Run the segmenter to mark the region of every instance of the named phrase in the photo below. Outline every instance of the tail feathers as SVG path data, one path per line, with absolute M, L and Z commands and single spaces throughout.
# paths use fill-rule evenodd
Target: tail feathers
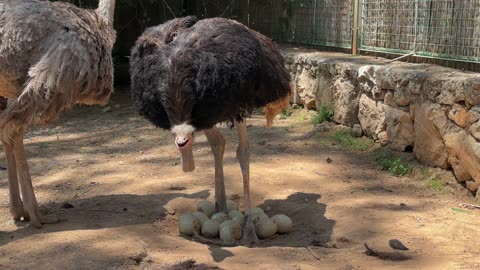
M 267 122 L 265 127 L 269 128 L 273 126 L 273 121 L 276 115 L 278 115 L 282 110 L 290 107 L 290 103 L 291 95 L 288 95 L 288 96 L 270 103 L 266 105 L 264 109 L 266 117 Z

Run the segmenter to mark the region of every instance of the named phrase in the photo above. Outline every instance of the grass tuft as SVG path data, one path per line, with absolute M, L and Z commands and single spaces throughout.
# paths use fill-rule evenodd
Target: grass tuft
M 327 106 L 326 104 L 322 104 L 315 115 L 312 118 L 312 123 L 313 125 L 317 125 L 327 121 L 329 122 L 333 120 L 332 119 L 334 115 L 334 111 Z
M 442 179 L 439 177 L 434 177 L 429 179 L 425 182 L 425 184 L 426 186 L 432 189 L 439 191 L 443 191 L 444 187 L 444 183 Z
M 354 136 L 352 132 L 348 130 L 343 130 L 335 132 L 331 135 L 333 140 L 338 143 L 341 147 L 351 150 L 361 151 L 365 151 L 369 149 L 374 145 L 374 141 L 368 138 L 362 137 L 363 138 L 358 138 Z
M 388 171 L 391 175 L 399 177 L 402 177 L 408 175 L 412 172 L 412 167 L 408 164 L 403 161 L 399 158 L 394 156 L 393 154 L 384 152 L 378 155 L 375 160 L 377 164 L 379 164 L 382 168 L 382 170 Z

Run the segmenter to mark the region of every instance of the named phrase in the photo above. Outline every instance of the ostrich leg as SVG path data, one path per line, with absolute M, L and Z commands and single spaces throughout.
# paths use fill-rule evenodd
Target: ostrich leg
M 249 245 L 258 242 L 258 238 L 255 231 L 255 228 L 251 214 L 250 198 L 249 181 L 249 170 L 250 148 L 248 137 L 246 123 L 245 119 L 241 122 L 236 122 L 239 138 L 239 145 L 236 152 L 240 165 L 242 173 L 243 178 L 244 198 L 244 205 L 245 215 L 244 224 L 242 225 L 243 233 L 242 241 L 244 245 Z
M 212 128 L 204 131 L 204 132 L 211 147 L 215 162 L 215 208 L 216 212 L 222 212 L 227 213 L 226 198 L 225 187 L 224 182 L 223 163 L 223 159 L 225 147 L 225 140 L 223 136 L 219 130 L 215 127 Z
M 9 195 L 10 211 L 12 215 L 14 220 L 19 221 L 23 216 L 26 220 L 29 218 L 26 214 L 24 210 L 23 205 L 21 200 L 17 177 L 17 171 L 14 153 L 13 152 L 13 143 L 10 138 L 3 138 L 2 141 L 5 149 L 5 153 L 7 162 L 8 178 Z
M 14 154 L 17 167 L 18 178 L 24 204 L 24 208 L 28 215 L 30 219 L 30 224 L 38 228 L 42 228 L 42 224 L 55 223 L 59 222 L 58 217 L 54 216 L 41 216 L 39 211 L 38 204 L 36 199 L 31 181 L 29 170 L 25 154 L 24 146 L 23 141 L 24 136 L 24 132 L 23 128 L 17 133 L 12 136 L 13 140 L 13 154 Z

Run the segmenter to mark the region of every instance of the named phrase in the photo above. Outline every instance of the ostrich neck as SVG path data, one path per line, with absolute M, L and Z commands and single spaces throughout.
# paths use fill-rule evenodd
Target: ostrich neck
M 114 15 L 115 4 L 116 0 L 100 0 L 99 5 L 96 11 L 107 23 L 109 25 L 113 27 Z

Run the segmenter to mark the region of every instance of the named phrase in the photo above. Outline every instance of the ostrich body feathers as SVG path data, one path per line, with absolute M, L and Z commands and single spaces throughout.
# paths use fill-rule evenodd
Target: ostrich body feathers
M 284 98 L 290 94 L 289 75 L 284 66 L 282 57 L 276 45 L 264 36 L 235 21 L 221 18 L 206 19 L 197 21 L 195 17 L 186 17 L 169 21 L 161 25 L 147 29 L 137 41 L 132 51 L 131 62 L 132 95 L 139 113 L 161 128 L 168 129 L 175 125 L 186 123 L 190 124 L 198 130 L 208 129 L 221 121 L 241 120 L 255 108 L 262 107 L 271 102 Z
M 0 0 L 0 96 L 9 99 L 7 107 L 0 115 L 0 128 L 7 123 L 13 123 L 17 125 L 25 125 L 52 121 L 65 109 L 70 107 L 76 103 L 91 104 L 106 104 L 110 95 L 113 91 L 113 64 L 111 53 L 115 38 L 115 33 L 108 20 L 104 18 L 94 10 L 87 10 L 79 8 L 67 3 L 35 0 Z M 108 3 L 114 4 L 114 0 Z

